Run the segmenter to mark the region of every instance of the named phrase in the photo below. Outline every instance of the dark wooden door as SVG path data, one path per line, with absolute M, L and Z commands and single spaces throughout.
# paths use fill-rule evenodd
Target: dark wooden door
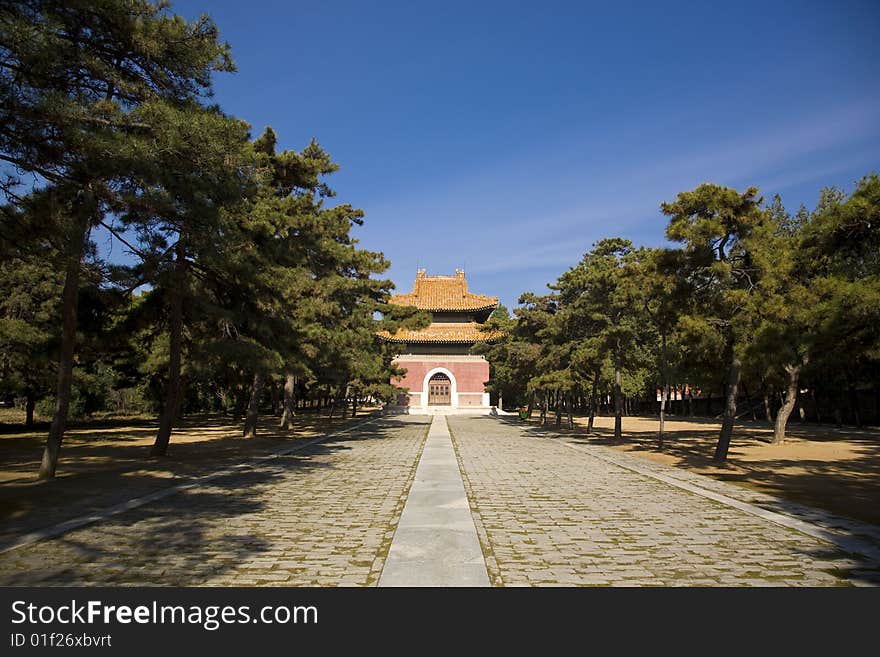
M 451 383 L 448 377 L 442 374 L 436 374 L 429 380 L 428 401 L 428 405 L 451 405 Z

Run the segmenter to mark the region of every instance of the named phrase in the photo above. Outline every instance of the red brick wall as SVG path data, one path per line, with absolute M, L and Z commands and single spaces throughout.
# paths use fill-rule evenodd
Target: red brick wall
M 438 367 L 444 368 L 452 373 L 456 380 L 458 393 L 484 393 L 484 383 L 489 380 L 489 365 L 487 361 L 447 361 L 436 360 L 427 362 L 409 361 L 399 364 L 399 366 L 406 369 L 407 373 L 401 381 L 393 380 L 393 384 L 404 388 L 408 388 L 410 392 L 421 392 L 424 378 L 428 371 Z

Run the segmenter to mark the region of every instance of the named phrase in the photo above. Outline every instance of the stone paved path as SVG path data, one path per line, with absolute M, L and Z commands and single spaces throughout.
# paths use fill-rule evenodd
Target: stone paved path
M 396 417 L 372 422 L 348 435 L 338 436 L 294 454 L 267 461 L 240 472 L 212 480 L 204 485 L 46 541 L 0 554 L 0 585 L 369 585 L 377 582 L 427 434 L 430 418 Z
M 535 437 L 516 424 L 486 417 L 449 417 L 449 424 L 494 585 L 662 585 L 673 586 L 716 585 L 799 586 L 878 584 L 878 563 L 843 553 L 832 544 L 637 473 L 603 459 L 588 446 L 571 447 L 558 440 Z
M 538 585 L 799 586 L 880 584 L 880 559 L 840 550 L 840 539 L 854 526 L 830 522 L 830 537 L 806 534 L 656 478 L 670 474 L 631 455 L 540 436 L 506 418 L 450 416 L 446 417 L 491 584 L 512 586 Z M 426 440 L 431 417 L 386 417 L 287 456 L 265 461 L 48 540 L 0 554 L 0 585 L 375 585 L 379 582 Z M 676 474 L 682 481 L 733 497 L 749 497 L 718 481 Z M 871 532 L 861 532 L 859 542 L 873 540 Z

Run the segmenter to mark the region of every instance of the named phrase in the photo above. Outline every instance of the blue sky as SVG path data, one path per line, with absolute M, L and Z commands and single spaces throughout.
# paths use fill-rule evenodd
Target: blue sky
M 755 183 L 767 197 L 778 192 L 787 206 L 814 205 L 821 186 L 834 184 L 849 191 L 856 179 L 880 166 L 880 3 L 872 2 L 508 2 L 261 2 L 177 0 L 172 9 L 190 18 L 209 12 L 232 47 L 239 73 L 216 77 L 216 99 L 226 111 L 250 122 L 256 135 L 268 124 L 279 133 L 281 148 L 301 148 L 314 136 L 343 168 L 329 180 L 341 200 L 366 210 L 366 226 L 355 229 L 363 247 L 384 252 L 393 263 L 389 275 L 401 291 L 410 291 L 417 266 L 438 274 L 465 268 L 472 291 L 496 295 L 511 306 L 522 291 L 541 291 L 603 236 L 623 236 L 643 245 L 663 245 L 665 222 L 658 204 L 706 180 L 741 188 Z

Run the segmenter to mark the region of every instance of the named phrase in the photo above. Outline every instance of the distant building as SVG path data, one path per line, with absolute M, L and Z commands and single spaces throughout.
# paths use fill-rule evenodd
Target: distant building
M 480 325 L 486 321 L 498 304 L 498 298 L 468 292 L 464 271 L 457 269 L 454 276 L 428 275 L 422 268 L 417 273 L 412 293 L 395 295 L 389 300 L 392 304 L 415 307 L 431 313 L 433 321 L 427 328 L 413 331 L 402 329 L 393 335 L 387 332 L 379 333 L 383 339 L 400 345 L 400 351 L 394 362 L 408 371 L 402 380 L 391 382 L 409 390 L 400 394 L 399 403 L 408 407 L 410 413 L 477 413 L 490 411 L 489 395 L 484 389 L 489 377 L 489 364 L 482 355 L 470 355 L 469 350 L 476 343 L 490 340 L 497 335 L 480 331 Z

